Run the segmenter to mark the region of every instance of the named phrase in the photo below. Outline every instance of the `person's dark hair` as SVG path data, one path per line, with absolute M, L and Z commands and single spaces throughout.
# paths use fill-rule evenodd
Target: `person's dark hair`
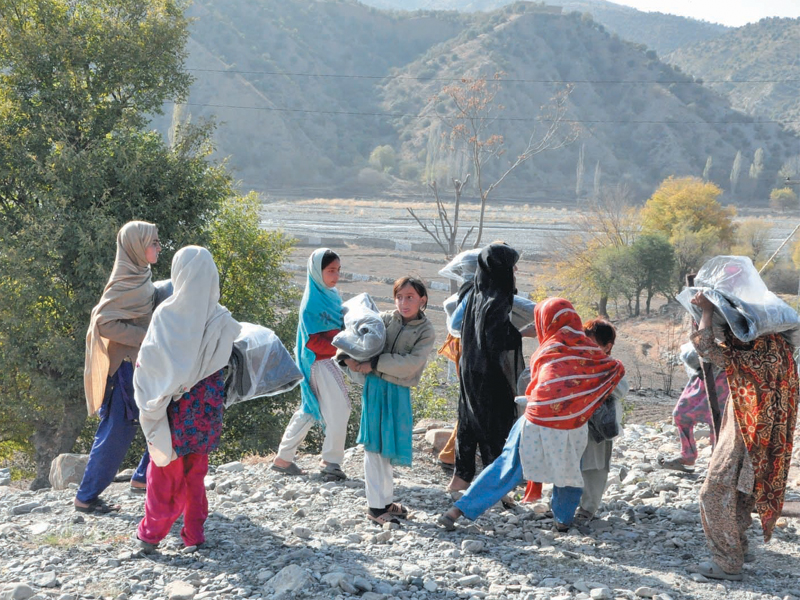
M 395 298 L 399 290 L 407 285 L 411 285 L 420 296 L 426 298 L 425 304 L 421 310 L 425 310 L 427 307 L 427 289 L 425 285 L 420 279 L 414 277 L 406 276 L 396 280 L 393 285 L 393 298 Z
M 333 262 L 340 259 L 339 255 L 332 250 L 328 249 L 323 255 L 321 263 L 321 270 L 323 270 Z
M 584 323 L 584 333 L 588 336 L 593 338 L 599 346 L 604 346 L 610 343 L 613 345 L 616 339 L 616 329 L 611 323 L 604 319 L 600 318 L 595 318 Z

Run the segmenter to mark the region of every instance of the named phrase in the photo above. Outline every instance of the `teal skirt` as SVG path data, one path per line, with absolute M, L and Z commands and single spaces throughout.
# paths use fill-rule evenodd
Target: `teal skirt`
M 363 444 L 365 451 L 380 454 L 384 457 L 390 459 L 392 466 L 412 466 L 412 440 L 413 420 L 410 393 L 409 388 L 388 382 L 372 374 L 368 374 L 363 388 L 361 421 L 357 443 Z

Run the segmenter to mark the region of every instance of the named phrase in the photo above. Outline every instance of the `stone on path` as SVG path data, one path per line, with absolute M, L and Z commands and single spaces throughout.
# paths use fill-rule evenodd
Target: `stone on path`
M 169 600 L 193 600 L 196 593 L 194 586 L 187 582 L 178 580 L 180 581 L 172 581 L 166 585 L 166 593 Z
M 11 583 L 0 596 L 0 599 L 5 600 L 27 600 L 33 596 L 35 592 L 29 585 L 22 583 Z
M 82 478 L 89 458 L 88 454 L 72 454 L 68 453 L 57 456 L 51 463 L 49 478 L 50 483 L 53 489 L 58 490 L 68 489 L 70 483 L 80 484 Z
M 452 434 L 452 429 L 432 429 L 426 432 L 425 437 L 426 442 L 433 447 L 436 452 L 440 452 L 444 447 Z
M 308 572 L 297 565 L 292 564 L 285 567 L 278 572 L 273 578 L 269 580 L 268 585 L 276 594 L 293 593 L 298 592 L 311 582 L 311 578 Z

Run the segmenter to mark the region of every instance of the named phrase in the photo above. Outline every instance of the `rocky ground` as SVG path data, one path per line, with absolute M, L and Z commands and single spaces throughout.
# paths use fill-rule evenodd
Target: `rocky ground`
M 72 510 L 73 490 L 31 492 L 7 486 L 0 489 L 0 598 L 68 600 L 102 598 L 119 600 L 249 598 L 289 598 L 436 599 L 463 598 L 489 600 L 667 599 L 800 600 L 800 554 L 797 520 L 781 518 L 771 544 L 762 544 L 757 518 L 749 534 L 756 561 L 745 566 L 744 582 L 708 581 L 688 568 L 707 556 L 696 499 L 710 451 L 707 435 L 700 431 L 701 460 L 696 474 L 689 475 L 658 469 L 657 458 L 678 451 L 674 426 L 664 425 L 630 425 L 616 444 L 610 485 L 599 515 L 584 532 L 553 533 L 545 504 L 504 509 L 495 507 L 473 524 L 462 519 L 456 532 L 448 533 L 434 525 L 435 519 L 450 503 L 443 489 L 448 477 L 437 465 L 421 431 L 416 434 L 415 467 L 396 469 L 396 497 L 412 509 L 411 517 L 398 528 L 381 529 L 366 520 L 361 448 L 349 449 L 344 467 L 351 479 L 342 483 L 325 482 L 314 472 L 316 457 L 302 456 L 298 462 L 313 474 L 296 479 L 269 471 L 269 460 L 256 458 L 217 467 L 206 478 L 211 513 L 206 525 L 207 547 L 185 549 L 178 535 L 180 521 L 154 555 L 138 555 L 130 539 L 143 512 L 143 497 L 129 495 L 126 482 L 112 485 L 105 497 L 122 505 L 122 512 L 108 516 L 81 515 Z M 792 472 L 790 498 L 798 499 L 800 479 Z

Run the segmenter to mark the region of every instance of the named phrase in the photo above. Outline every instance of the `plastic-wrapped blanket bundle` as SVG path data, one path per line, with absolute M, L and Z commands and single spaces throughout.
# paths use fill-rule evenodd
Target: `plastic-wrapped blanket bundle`
M 482 249 L 478 248 L 464 251 L 455 256 L 446 266 L 439 271 L 439 275 L 452 280 L 456 281 L 459 287 L 466 282 L 474 279 L 478 266 L 478 258 Z
M 354 359 L 360 362 L 369 360 L 383 351 L 386 334 L 385 325 L 374 302 L 367 293 L 362 293 L 348 300 L 342 304 L 344 323 L 344 330 L 336 335 L 332 341 L 333 346 L 340 349 Z
M 728 325 L 735 336 L 746 343 L 766 334 L 781 333 L 792 346 L 800 347 L 800 317 L 797 312 L 768 289 L 749 258 L 738 256 L 718 256 L 705 263 L 695 278 L 695 287 L 685 288 L 676 298 L 692 316 L 696 322 L 700 321 L 703 312 L 690 301 L 699 290 L 715 305 L 713 324 L 717 327 Z
M 291 390 L 302 381 L 303 376 L 292 357 L 272 330 L 256 324 L 241 322 L 241 334 L 235 340 L 226 378 L 226 407 L 241 402 L 264 396 L 272 396 Z
M 679 354 L 679 358 L 683 365 L 688 377 L 691 378 L 702 374 L 700 360 L 696 350 L 691 342 L 688 342 L 681 345 Z
M 458 294 L 453 294 L 444 301 L 443 305 L 446 316 L 446 325 L 449 333 L 453 336 L 459 338 L 461 337 L 461 327 L 463 320 L 463 306 L 459 307 L 458 302 Z M 518 330 L 533 322 L 533 313 L 535 306 L 534 302 L 516 294 L 514 297 L 511 315 L 511 322 Z M 467 295 L 462 303 L 466 302 Z

